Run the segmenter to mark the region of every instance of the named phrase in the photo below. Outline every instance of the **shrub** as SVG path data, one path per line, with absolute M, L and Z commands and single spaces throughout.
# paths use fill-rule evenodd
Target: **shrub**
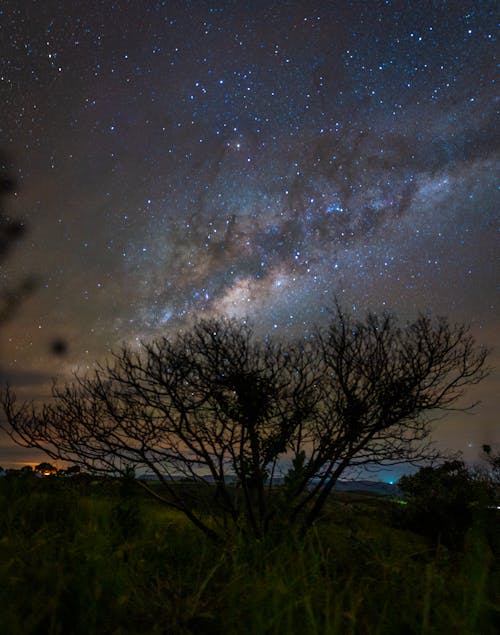
M 461 546 L 466 532 L 486 510 L 492 496 L 491 488 L 488 482 L 467 468 L 463 461 L 455 460 L 445 462 L 437 467 L 423 467 L 414 475 L 402 477 L 398 484 L 409 503 L 401 512 L 400 518 L 405 527 L 427 536 L 435 543 L 441 543 L 453 547 Z

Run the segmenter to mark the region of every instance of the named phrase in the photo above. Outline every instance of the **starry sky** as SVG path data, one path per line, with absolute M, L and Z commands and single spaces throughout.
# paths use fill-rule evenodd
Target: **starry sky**
M 225 314 L 252 319 L 257 329 L 287 337 L 305 334 L 326 316 L 336 294 L 345 308 L 362 316 L 367 309 L 392 311 L 405 320 L 427 311 L 470 323 L 479 342 L 493 347 L 498 340 L 498 161 L 499 157 L 497 67 L 499 11 L 494 0 L 223 0 L 143 1 L 125 0 L 4 0 L 0 5 L 0 149 L 8 158 L 4 163 L 18 181 L 17 192 L 3 204 L 9 214 L 25 221 L 28 232 L 1 270 L 1 285 L 35 273 L 39 286 L 0 333 L 2 372 L 22 395 L 40 399 L 49 393 L 51 378 L 86 369 L 124 341 L 130 343 L 176 329 L 198 317 Z M 438 441 L 474 460 L 482 443 L 500 443 L 498 372 L 468 394 L 483 401 L 474 415 L 453 414 L 435 430 Z M 14 448 L 4 438 L 0 442 L 0 464 L 29 461 L 34 454 Z M 67 342 L 66 354 L 54 355 L 52 344 L 57 337 Z M 494 350 L 489 361 L 496 366 L 500 356 Z

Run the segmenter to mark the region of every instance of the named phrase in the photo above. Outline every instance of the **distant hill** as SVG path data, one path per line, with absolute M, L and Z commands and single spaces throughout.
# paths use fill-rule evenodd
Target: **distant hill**
M 333 490 L 340 491 L 347 491 L 366 492 L 390 496 L 394 496 L 400 493 L 399 486 L 380 481 L 360 480 L 354 481 L 338 481 Z
M 367 492 L 381 495 L 394 496 L 398 495 L 400 491 L 397 485 L 381 481 L 361 480 L 339 480 L 333 489 L 337 491 Z M 142 480 L 157 480 L 156 475 L 144 474 L 137 477 Z M 273 479 L 273 484 L 279 486 L 283 484 L 284 480 L 281 476 Z M 227 476 L 227 483 L 237 483 L 237 478 L 232 476 Z M 203 477 L 208 482 L 213 482 L 212 477 L 208 475 Z M 179 477 L 178 481 L 184 481 L 184 478 Z

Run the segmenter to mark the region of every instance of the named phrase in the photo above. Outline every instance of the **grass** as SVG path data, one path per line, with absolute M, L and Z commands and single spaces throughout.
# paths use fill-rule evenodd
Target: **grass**
M 213 545 L 187 521 L 150 500 L 112 484 L 81 485 L 65 479 L 8 479 L 0 479 L 0 632 L 15 635 L 190 633 L 346 635 L 350 634 L 491 635 L 500 631 L 500 569 L 496 550 L 480 523 L 471 528 L 460 551 L 430 545 L 422 536 L 394 527 L 391 503 L 372 497 L 342 495 L 332 502 L 327 516 L 302 540 L 291 533 L 280 540 L 251 541 L 237 536 L 222 549 Z

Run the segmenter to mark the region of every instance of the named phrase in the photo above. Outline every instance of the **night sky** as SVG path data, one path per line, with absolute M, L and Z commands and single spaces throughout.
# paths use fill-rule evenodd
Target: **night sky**
M 498 340 L 498 173 L 497 4 L 492 0 L 213 1 L 9 0 L 0 3 L 0 149 L 8 155 L 19 190 L 4 203 L 9 215 L 24 219 L 29 231 L 1 270 L 3 285 L 36 273 L 40 286 L 1 333 L 2 371 L 24 396 L 40 398 L 48 394 L 52 377 L 88 368 L 119 345 L 174 330 L 197 317 L 224 314 L 250 318 L 259 330 L 300 336 L 327 315 L 335 294 L 347 309 L 361 315 L 368 309 L 393 311 L 404 320 L 428 311 L 471 323 L 478 341 L 493 347 Z M 481 444 L 500 442 L 498 373 L 468 394 L 483 401 L 473 416 L 451 414 L 435 433 L 441 445 L 463 451 L 466 458 L 476 459 Z M 35 454 L 10 447 L 6 440 L 0 442 L 0 465 L 29 461 Z M 64 338 L 69 348 L 60 348 L 52 352 L 54 338 Z M 494 351 L 489 361 L 496 365 L 500 355 Z

